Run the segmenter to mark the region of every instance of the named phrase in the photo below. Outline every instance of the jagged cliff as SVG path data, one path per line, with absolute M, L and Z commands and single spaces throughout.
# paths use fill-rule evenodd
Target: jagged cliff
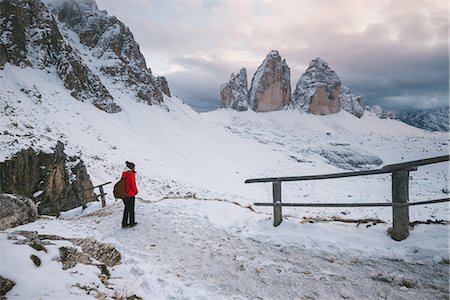
M 37 202 L 39 214 L 56 215 L 63 211 L 87 204 L 86 202 L 95 200 L 95 195 L 92 189 L 93 185 L 82 161 L 77 157 L 68 157 L 64 152 L 64 145 L 59 142 L 52 153 L 35 152 L 32 148 L 25 149 L 16 154 L 10 159 L 0 163 L 0 193 L 18 194 L 31 198 Z
M 246 68 L 242 68 L 237 74 L 232 73 L 229 82 L 222 85 L 220 89 L 221 99 L 220 108 L 232 108 L 238 111 L 244 111 L 249 109 L 248 87 L 247 78 L 247 73 Z
M 163 78 L 157 78 L 153 76 L 150 69 L 146 65 L 145 60 L 130 30 L 119 20 L 98 9 L 94 0 L 56 0 L 43 2 L 39 0 L 2 0 L 0 4 L 0 70 L 7 63 L 24 68 L 31 67 L 46 70 L 50 73 L 54 73 L 60 79 L 73 97 L 80 101 L 90 102 L 97 107 L 109 113 L 119 112 L 121 108 L 116 103 L 113 96 L 103 79 L 108 79 L 116 85 L 118 89 L 127 89 L 134 93 L 137 100 L 152 104 L 160 104 L 163 100 L 163 93 L 170 95 L 167 81 Z

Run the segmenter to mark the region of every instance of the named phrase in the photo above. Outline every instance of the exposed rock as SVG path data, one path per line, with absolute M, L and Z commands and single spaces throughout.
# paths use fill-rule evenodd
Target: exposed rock
M 41 265 L 41 261 L 39 257 L 33 254 L 29 256 L 31 257 L 30 258 L 37 268 L 38 267 Z
M 65 0 L 58 3 L 49 2 L 49 5 L 51 10 L 56 17 L 78 35 L 81 43 L 91 49 L 94 56 L 98 59 L 107 62 L 99 70 L 109 76 L 113 81 L 122 83 L 129 88 L 134 89 L 137 97 L 145 102 L 149 104 L 159 104 L 164 100 L 156 78 L 152 75 L 151 70 L 147 68 L 145 60 L 130 30 L 120 21 L 115 16 L 110 16 L 104 11 L 99 10 L 94 0 Z
M 339 97 L 341 85 L 341 82 L 337 74 L 330 68 L 326 62 L 319 58 L 315 58 L 310 64 L 304 74 L 302 74 L 296 86 L 293 96 L 294 105 L 298 107 L 304 111 L 322 115 L 336 113 L 340 111 L 340 101 Z
M 294 106 L 299 108 L 303 111 L 321 115 L 325 115 L 339 112 L 341 110 L 345 110 L 358 117 L 362 117 L 364 113 L 364 104 L 361 96 L 352 94 L 349 88 L 343 86 L 338 75 L 329 66 L 325 61 L 319 58 L 315 58 L 310 64 L 306 71 L 302 75 L 297 83 L 293 96 L 293 100 Z
M 166 79 L 164 76 L 159 76 L 157 77 L 156 78 L 156 82 L 159 89 L 166 95 L 170 97 L 171 97 L 170 91 L 167 80 Z
M 38 216 L 38 212 L 35 203 L 29 198 L 18 195 L 4 194 L 0 194 L 0 230 L 2 230 L 35 221 Z
M 74 247 L 59 247 L 60 257 L 58 260 L 63 263 L 63 269 L 73 268 L 77 263 L 92 264 L 92 260 L 95 259 L 101 262 L 100 268 L 103 274 L 110 276 L 106 266 L 111 267 L 120 264 L 121 260 L 121 255 L 112 244 L 102 243 L 90 238 L 66 238 L 55 235 L 41 235 L 34 231 L 14 231 L 9 238 L 18 241 L 14 244 L 27 244 L 34 248 L 36 248 L 32 245 L 54 245 L 48 241 L 59 240 L 57 241 L 66 240 L 70 242 L 75 246 L 81 247 L 81 251 Z M 18 235 L 24 236 L 27 239 L 17 239 Z M 44 252 L 47 252 L 44 246 Z
M 79 252 L 77 248 L 71 247 L 61 247 L 59 248 L 60 256 L 59 261 L 61 261 L 64 270 L 66 270 L 73 267 L 78 263 L 80 263 L 88 265 L 92 263 L 91 257 L 83 252 Z
M 83 252 L 89 255 L 98 260 L 107 266 L 114 266 L 120 263 L 121 259 L 121 254 L 115 248 L 112 244 L 101 243 L 93 239 L 87 238 L 79 239 L 70 239 L 76 246 L 80 246 L 82 248 Z
M 249 106 L 248 90 L 247 77 L 247 73 L 246 68 L 242 68 L 237 74 L 232 73 L 229 82 L 225 84 L 222 84 L 220 89 L 221 99 L 220 108 L 232 108 L 239 111 L 243 111 L 248 110 Z
M 342 109 L 349 112 L 354 115 L 360 118 L 363 116 L 364 112 L 364 103 L 361 95 L 353 95 L 350 90 L 350 89 L 345 86 L 341 86 L 340 95 L 339 93 L 340 101 L 340 105 L 341 109 Z
M 21 151 L 9 160 L 0 163 L 0 192 L 24 195 L 35 200 L 38 206 L 38 210 L 40 214 L 54 215 L 59 215 L 60 212 L 84 205 L 89 201 L 95 201 L 95 195 L 92 189 L 93 185 L 82 161 L 76 157 L 67 157 L 64 151 L 64 146 L 60 141 L 55 148 L 54 153 L 50 154 L 41 152 L 37 153 L 31 148 Z
M 377 105 L 373 106 L 366 106 L 366 110 L 372 112 L 378 117 L 381 119 L 398 119 L 396 115 L 390 111 L 388 110 L 386 110 L 381 107 Z
M 1 299 L 3 299 L 3 295 L 4 296 L 14 287 L 16 283 L 13 281 L 0 275 L 0 293 Z
M 290 70 L 286 63 L 285 59 L 282 60 L 277 50 L 272 50 L 257 70 L 252 80 L 252 81 L 249 93 L 250 108 L 257 112 L 265 112 L 274 111 L 290 105 L 291 101 Z
M 55 70 L 65 87 L 70 90 L 73 97 L 80 101 L 91 102 L 98 108 L 110 113 L 115 113 L 122 109 L 114 102 L 113 98 L 97 76 L 88 68 L 79 55 L 62 36 L 57 24 L 44 4 L 38 0 L 21 1 L 17 0 L 0 1 L 0 60 L 22 67 L 31 66 L 35 68 Z M 5 54 L 1 55 L 4 49 Z

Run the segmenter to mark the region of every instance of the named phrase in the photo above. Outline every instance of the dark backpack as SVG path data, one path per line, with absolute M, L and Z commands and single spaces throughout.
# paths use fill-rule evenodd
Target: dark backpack
M 128 174 L 125 178 L 121 178 L 114 186 L 113 191 L 114 197 L 119 199 L 123 199 L 127 197 L 126 184 L 126 180 L 130 174 Z

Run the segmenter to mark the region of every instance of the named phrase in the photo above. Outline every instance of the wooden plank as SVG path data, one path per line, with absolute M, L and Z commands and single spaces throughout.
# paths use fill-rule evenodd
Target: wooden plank
M 407 238 L 409 234 L 409 207 L 406 205 L 399 206 L 397 205 L 393 205 L 392 213 L 393 223 L 393 227 L 391 232 L 391 236 L 393 240 L 399 241 L 403 240 Z M 409 197 L 409 171 L 401 170 L 392 173 L 392 204 L 403 204 L 408 203 Z
M 423 166 L 425 165 L 448 161 L 450 160 L 450 155 L 444 155 L 446 156 L 442 156 L 425 159 L 418 160 L 395 164 L 387 165 L 382 168 L 382 170 L 391 170 L 391 171 L 395 170 L 399 170 L 417 167 L 418 166 Z
M 255 206 L 275 206 L 298 207 L 380 207 L 403 206 L 413 206 L 420 205 L 441 203 L 446 202 L 450 202 L 450 198 L 444 198 L 440 199 L 412 202 L 404 203 L 346 203 L 279 203 L 273 204 L 275 203 L 270 203 L 256 202 L 252 204 Z
M 283 207 L 281 206 L 290 207 L 378 207 L 391 207 L 393 203 L 265 203 L 257 202 L 252 205 L 259 206 L 276 206 Z
M 96 188 L 109 184 L 111 184 L 113 182 L 107 182 L 102 184 L 92 187 L 94 188 L 89 188 L 92 189 Z M 87 190 L 89 190 L 88 188 Z
M 431 164 L 448 161 L 450 160 L 450 155 L 441 156 L 425 159 L 406 162 L 404 163 L 387 165 L 380 169 L 361 171 L 318 175 L 299 176 L 283 177 L 277 177 L 261 178 L 249 179 L 245 180 L 245 183 L 261 183 L 265 182 L 286 181 L 298 181 L 313 180 L 330 179 L 352 177 L 359 176 L 376 175 L 381 174 L 392 173 L 393 171 L 406 169 L 410 171 L 416 170 L 416 166 L 421 166 Z
M 359 176 L 374 175 L 392 173 L 388 170 L 376 169 L 377 170 L 372 170 L 352 172 L 335 173 L 331 174 L 315 175 L 302 176 L 284 177 L 259 178 L 253 179 L 249 179 L 245 180 L 245 183 L 255 183 L 272 182 L 281 181 L 279 182 L 288 181 L 299 181 L 314 180 L 327 179 L 342 178 Z
M 106 205 L 105 196 L 106 194 L 104 192 L 103 185 L 100 185 L 99 187 L 101 199 L 102 205 L 102 207 L 105 207 Z
M 273 204 L 281 203 L 281 182 L 279 181 L 276 181 L 272 183 L 273 191 L 272 189 L 273 194 Z M 278 205 L 274 205 L 273 207 L 274 213 L 274 221 L 273 226 L 276 227 L 282 222 L 282 207 Z

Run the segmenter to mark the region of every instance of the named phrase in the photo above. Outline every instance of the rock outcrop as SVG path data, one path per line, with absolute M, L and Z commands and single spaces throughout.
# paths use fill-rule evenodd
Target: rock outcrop
M 306 112 L 320 115 L 324 115 L 336 113 L 343 109 L 358 117 L 362 117 L 364 113 L 364 104 L 361 96 L 352 94 L 349 88 L 343 86 L 339 77 L 329 66 L 325 61 L 319 58 L 315 58 L 310 63 L 308 68 L 298 81 L 293 96 L 293 100 L 294 106 Z
M 21 1 L 17 0 L 0 1 L 0 67 L 7 62 L 22 67 L 28 66 L 51 71 L 55 71 L 73 97 L 80 101 L 90 101 L 97 107 L 109 113 L 115 113 L 122 109 L 114 102 L 113 98 L 97 76 L 89 69 L 75 49 L 63 38 L 56 22 L 44 4 L 38 0 Z
M 383 108 L 382 107 L 378 105 L 373 105 L 375 106 L 367 106 L 365 107 L 367 111 L 369 111 L 375 114 L 378 118 L 383 119 L 398 119 L 396 115 L 392 112 Z
M 41 0 L 1 0 L 0 5 L 0 70 L 8 63 L 21 67 L 30 67 L 46 70 L 57 75 L 74 98 L 83 102 L 88 102 L 109 113 L 115 113 L 122 110 L 114 101 L 112 88 L 130 90 L 137 100 L 152 104 L 161 104 L 163 100 L 163 93 L 170 95 L 167 83 L 164 77 L 158 78 L 153 76 L 151 70 L 147 68 L 145 60 L 130 30 L 114 16 L 110 16 L 104 11 L 99 10 L 94 0 L 73 0 L 45 1 L 45 5 Z M 108 83 L 109 91 L 104 82 Z
M 251 109 L 257 112 L 265 112 L 274 111 L 290 105 L 291 99 L 290 70 L 286 63 L 285 59 L 282 59 L 277 50 L 272 50 L 257 70 L 253 77 L 249 93 L 249 100 Z
M 0 194 L 0 230 L 2 230 L 35 221 L 37 219 L 38 215 L 36 204 L 29 198 L 18 195 L 10 194 Z
M 319 58 L 312 60 L 304 74 L 302 74 L 296 86 L 293 96 L 293 101 L 295 105 L 303 110 L 303 111 L 321 115 L 336 113 L 340 111 L 340 102 L 339 98 L 341 83 L 337 74 L 330 68 L 326 62 Z
M 163 100 L 162 92 L 158 87 L 157 79 L 152 75 L 151 70 L 147 68 L 145 60 L 130 30 L 120 21 L 115 16 L 110 16 L 104 11 L 99 10 L 94 0 L 64 0 L 57 3 L 50 2 L 49 6 L 51 11 L 58 20 L 66 25 L 79 36 L 80 42 L 91 50 L 94 57 L 101 61 L 107 62 L 100 67 L 100 71 L 109 76 L 113 81 L 122 83 L 126 86 L 133 89 L 139 99 L 149 104 L 160 104 Z
M 242 68 L 237 74 L 232 73 L 229 82 L 221 85 L 220 90 L 221 99 L 220 108 L 232 108 L 238 111 L 243 111 L 248 110 L 249 106 L 247 74 L 246 68 Z
M 341 86 L 339 97 L 340 99 L 340 105 L 341 109 L 342 109 L 349 112 L 354 115 L 360 118 L 363 116 L 364 112 L 364 108 L 365 106 L 361 95 L 353 95 L 350 90 L 350 89 L 345 86 Z
M 166 95 L 170 97 L 171 97 L 171 95 L 168 83 L 165 77 L 163 76 L 157 76 L 156 79 L 157 87 Z
M 53 153 L 45 153 L 41 152 L 37 153 L 31 148 L 21 151 L 9 160 L 0 163 L 0 192 L 4 193 L 17 194 L 32 198 L 37 204 L 39 213 L 49 215 L 59 215 L 60 212 L 84 205 L 89 201 L 95 201 L 95 195 L 92 189 L 93 185 L 82 161 L 77 157 L 68 157 L 64 152 L 64 145 L 59 141 Z

